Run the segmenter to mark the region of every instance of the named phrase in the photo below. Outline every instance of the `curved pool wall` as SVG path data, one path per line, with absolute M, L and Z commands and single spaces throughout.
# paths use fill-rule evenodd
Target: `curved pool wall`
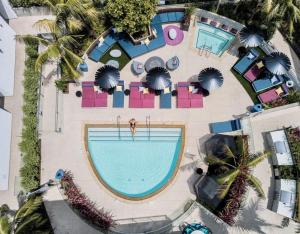
M 152 125 L 150 130 L 145 126 L 139 125 L 136 134 L 133 138 L 127 125 L 121 125 L 120 130 L 113 125 L 85 125 L 85 145 L 89 160 L 95 174 L 103 185 L 117 196 L 131 200 L 142 200 L 150 197 L 158 193 L 168 186 L 177 173 L 182 156 L 184 145 L 185 130 L 183 125 Z
M 198 32 L 196 34 L 197 38 L 195 47 L 199 49 L 203 49 L 208 50 L 218 56 L 221 56 L 229 47 L 231 43 L 235 38 L 235 36 L 230 33 L 223 30 L 207 24 L 198 22 L 197 24 L 197 28 Z

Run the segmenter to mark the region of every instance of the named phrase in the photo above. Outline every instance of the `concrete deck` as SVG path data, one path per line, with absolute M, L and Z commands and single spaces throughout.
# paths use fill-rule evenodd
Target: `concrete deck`
M 225 78 L 223 87 L 204 99 L 204 109 L 177 109 L 173 97 L 173 108 L 169 110 L 159 110 L 158 97 L 156 97 L 156 109 L 128 109 L 128 97 L 125 98 L 125 109 L 112 109 L 112 96 L 109 96 L 109 108 L 81 108 L 81 99 L 75 96 L 76 90 L 81 90 L 80 86 L 70 85 L 70 93 L 61 97 L 57 103 L 57 93 L 54 84 L 55 77 L 44 82 L 43 92 L 42 147 L 42 183 L 54 177 L 56 170 L 60 168 L 72 171 L 79 186 L 97 205 L 111 211 L 116 219 L 127 219 L 159 215 L 171 215 L 190 198 L 196 198 L 193 189 L 193 183 L 198 178 L 194 171 L 196 164 L 204 168 L 202 143 L 209 134 L 208 123 L 232 119 L 234 115 L 239 115 L 246 112 L 246 108 L 252 104 L 251 100 L 243 88 L 229 70 L 238 58 L 226 52 L 221 58 L 212 55 L 208 57 L 199 55 L 193 45 L 195 37 L 193 27 L 186 33 L 183 43 L 175 47 L 168 46 L 137 58 L 138 61 L 144 62 L 153 55 L 157 55 L 166 60 L 175 55 L 179 57 L 181 63 L 180 68 L 170 74 L 174 82 L 192 80 L 204 68 L 211 66 L 219 69 Z M 114 196 L 100 184 L 89 165 L 84 150 L 83 134 L 82 130 L 84 123 L 116 123 L 116 119 L 120 114 L 122 123 L 127 123 L 130 118 L 135 117 L 140 123 L 145 122 L 146 116 L 151 115 L 151 123 L 178 123 L 186 125 L 186 147 L 184 152 L 197 155 L 192 159 L 187 157 L 183 158 L 180 169 L 173 183 L 167 187 L 164 191 L 148 200 L 139 202 L 129 202 Z M 296 230 L 293 222 L 288 228 L 282 229 L 280 225 L 282 217 L 266 209 L 268 201 L 264 201 L 258 207 L 254 193 L 251 189 L 248 198 L 252 203 L 242 212 L 240 226 L 251 233 L 292 233 Z M 57 233 L 99 233 L 81 220 L 70 210 L 62 200 L 61 194 L 54 188 L 45 195 L 46 205 Z M 10 185 L 18 173 L 20 161 L 18 147 L 18 141 L 21 129 L 21 118 L 22 85 L 24 65 L 24 46 L 17 45 L 17 51 L 20 55 L 16 65 L 16 70 L 20 72 L 20 78 L 15 85 L 15 93 L 19 95 L 11 102 L 16 113 L 13 125 L 13 135 Z M 263 150 L 263 144 L 261 133 L 265 127 L 276 128 L 279 120 L 283 121 L 290 118 L 288 112 L 284 117 L 275 113 L 272 118 L 273 126 L 267 125 L 269 118 L 257 117 L 262 119 L 258 121 L 251 120 L 251 124 L 255 138 L 254 145 L 255 150 Z M 238 227 L 235 232 L 232 228 L 226 229 L 221 225 L 216 224 L 214 217 L 204 214 L 202 208 L 198 208 L 185 221 L 194 221 L 204 223 L 213 229 L 214 233 L 243 233 Z M 271 182 L 267 181 L 272 177 L 270 165 L 266 160 L 255 169 L 255 175 L 262 180 L 264 190 L 268 193 Z M 130 81 L 140 81 L 144 76 L 137 77 L 132 74 L 129 63 L 121 72 L 121 79 L 125 80 L 127 88 Z M 88 60 L 89 70 L 80 81 L 87 80 L 93 80 L 95 72 L 101 65 Z M 15 199 L 11 185 L 8 194 L 0 194 L 0 200 L 11 205 Z M 18 18 L 19 22 L 15 22 L 15 30 L 21 34 L 35 32 L 31 27 L 23 31 L 23 19 Z M 22 17 L 32 24 L 35 18 Z M 291 121 L 300 114 L 296 110 Z M 57 125 L 61 128 L 61 132 L 55 132 Z M 49 71 L 52 67 L 48 67 L 45 71 Z

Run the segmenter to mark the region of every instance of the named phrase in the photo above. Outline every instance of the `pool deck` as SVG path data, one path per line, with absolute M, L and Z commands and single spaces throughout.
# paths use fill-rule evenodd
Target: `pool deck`
M 82 89 L 78 86 L 70 85 L 70 95 L 57 95 L 53 77 L 44 81 L 42 102 L 43 112 L 41 121 L 42 157 L 42 183 L 54 177 L 55 172 L 60 168 L 73 171 L 76 182 L 87 195 L 100 206 L 112 212 L 115 219 L 126 219 L 131 220 L 136 217 L 169 216 L 177 212 L 179 207 L 185 204 L 186 200 L 195 198 L 193 184 L 198 178 L 193 169 L 197 166 L 205 168 L 202 144 L 209 135 L 208 123 L 230 119 L 245 112 L 247 107 L 253 103 L 243 88 L 230 71 L 231 66 L 236 62 L 235 52 L 231 53 L 226 52 L 220 58 L 213 55 L 209 57 L 199 55 L 193 45 L 195 31 L 192 26 L 181 44 L 175 47 L 168 46 L 140 57 L 136 60 L 144 62 L 153 55 L 159 55 L 165 60 L 175 55 L 179 57 L 181 63 L 179 69 L 171 73 L 173 83 L 193 79 L 204 68 L 210 66 L 216 67 L 223 73 L 224 79 L 223 87 L 204 99 L 204 109 L 175 109 L 175 97 L 172 101 L 173 108 L 169 110 L 162 110 L 158 108 L 159 101 L 156 97 L 156 109 L 128 109 L 128 97 L 125 97 L 125 109 L 112 109 L 112 97 L 109 96 L 109 108 L 81 108 L 81 99 L 75 96 L 75 91 Z M 120 114 L 122 123 L 127 123 L 130 118 L 134 117 L 141 123 L 145 123 L 146 116 L 151 115 L 151 123 L 186 124 L 186 145 L 182 162 L 178 174 L 173 183 L 161 193 L 151 199 L 140 202 L 130 202 L 114 196 L 101 185 L 89 167 L 88 161 L 84 154 L 84 142 L 82 127 L 84 123 L 116 123 L 116 119 Z M 232 228 L 216 222 L 215 217 L 211 216 L 203 207 L 196 208 L 189 216 L 184 218 L 181 222 L 201 222 L 209 226 L 216 233 L 294 233 L 296 229 L 295 223 L 291 221 L 289 226 L 285 228 L 280 227 L 283 217 L 266 209 L 268 201 L 257 201 L 254 192 L 250 189 L 247 205 L 242 212 L 236 228 Z M 12 153 L 10 173 L 10 190 L 6 192 L 0 192 L 0 200 L 16 208 L 16 197 L 14 193 L 14 182 L 19 170 L 20 165 L 18 144 L 21 127 L 21 110 L 24 49 L 18 42 L 16 68 L 15 94 L 6 104 L 14 117 L 13 132 Z M 45 194 L 45 203 L 56 233 L 76 233 L 100 233 L 88 225 L 73 212 L 64 201 L 58 189 L 54 187 Z M 272 118 L 262 118 L 257 121 L 251 120 L 249 125 L 253 130 L 254 146 L 255 150 L 262 150 L 264 145 L 261 133 L 267 130 L 273 130 L 288 124 L 300 125 L 299 119 L 300 111 L 298 107 L 273 113 Z M 35 33 L 31 25 L 37 20 L 46 17 L 42 16 L 36 17 L 29 16 L 10 21 L 17 34 Z M 262 181 L 265 192 L 271 191 L 270 187 L 272 176 L 269 162 L 266 160 L 255 169 L 255 175 Z M 292 50 L 277 31 L 273 40 L 278 49 L 288 54 L 292 53 L 292 62 L 295 66 L 296 71 L 300 71 L 299 59 L 295 57 Z M 121 71 L 121 78 L 126 81 L 126 88 L 130 81 L 138 81 L 145 76 L 137 77 L 130 72 L 130 63 Z M 95 72 L 101 65 L 88 60 L 89 70 L 81 80 L 93 80 Z M 53 70 L 51 65 L 46 65 L 45 72 Z M 55 132 L 57 125 L 61 128 L 61 132 Z M 174 231 L 179 230 L 176 226 Z

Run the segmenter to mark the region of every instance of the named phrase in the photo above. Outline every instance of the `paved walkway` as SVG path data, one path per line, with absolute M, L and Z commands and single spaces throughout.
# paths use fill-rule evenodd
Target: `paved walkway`
M 14 94 L 12 97 L 5 97 L 5 109 L 11 113 L 12 113 L 12 129 L 11 152 L 10 164 L 9 187 L 9 191 L 0 191 L 0 204 L 4 203 L 8 204 L 12 208 L 18 208 L 17 199 L 17 195 L 20 189 L 20 184 L 19 171 L 21 164 L 21 153 L 19 149 L 19 144 L 21 140 L 22 123 L 23 113 L 22 109 L 23 101 L 23 85 L 22 83 L 24 79 L 23 73 L 25 68 L 24 64 L 25 58 L 25 45 L 17 40 L 16 45 L 16 52 L 15 71 Z M 38 30 L 32 26 L 37 20 L 46 18 L 50 18 L 53 16 L 31 16 L 29 17 L 20 17 L 16 19 L 10 20 L 9 24 L 15 31 L 17 35 L 32 34 L 37 34 Z

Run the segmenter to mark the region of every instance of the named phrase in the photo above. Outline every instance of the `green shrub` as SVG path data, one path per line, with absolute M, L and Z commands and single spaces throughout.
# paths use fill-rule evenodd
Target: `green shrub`
M 11 5 L 14 7 L 26 7 L 39 6 L 43 5 L 41 3 L 41 0 L 10 0 Z
M 23 127 L 21 135 L 22 139 L 19 146 L 22 154 L 23 165 L 20 170 L 21 180 L 21 185 L 26 191 L 30 191 L 40 185 L 40 147 L 38 135 L 37 131 L 38 119 L 37 115 L 38 107 L 38 95 L 40 75 L 39 73 L 35 71 L 35 62 L 38 55 L 38 44 L 31 42 L 26 42 L 26 50 L 25 48 L 26 55 L 24 75 L 24 79 L 23 84 L 24 88 L 23 101 L 24 99 L 23 110 Z

